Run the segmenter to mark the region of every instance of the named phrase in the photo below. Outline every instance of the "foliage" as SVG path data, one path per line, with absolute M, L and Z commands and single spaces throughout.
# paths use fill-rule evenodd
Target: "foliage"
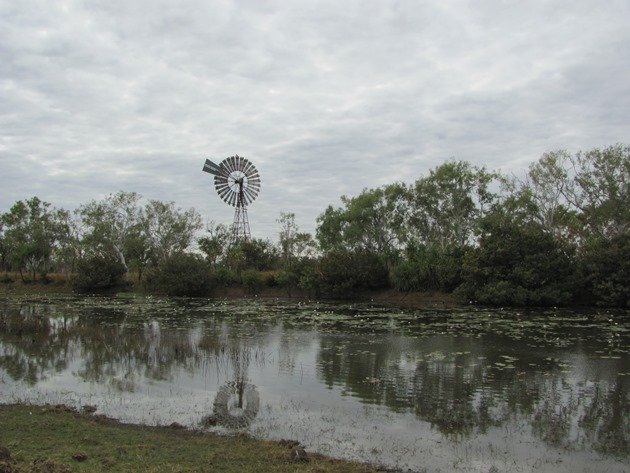
M 241 241 L 231 246 L 228 250 L 225 264 L 238 274 L 245 269 L 254 269 L 261 271 L 273 269 L 277 266 L 279 259 L 278 250 L 270 241 L 261 239 L 252 239 L 248 241 Z
M 342 196 L 340 207 L 329 206 L 317 219 L 316 240 L 299 230 L 294 212 L 280 212 L 278 242 L 260 239 L 231 244 L 229 227 L 211 222 L 197 243 L 207 263 L 203 274 L 210 272 L 218 285 L 256 284 L 251 273 L 243 279 L 244 271 L 265 271 L 264 283 L 284 287 L 289 294 L 297 287 L 313 295 L 325 294 L 343 298 L 363 289 L 385 287 L 389 282 L 402 291 L 453 291 L 458 287 L 471 298 L 485 303 L 523 305 L 583 303 L 625 307 L 628 303 L 628 240 L 630 233 L 630 147 L 621 144 L 574 154 L 561 150 L 544 153 L 521 180 L 511 179 L 461 161 L 447 161 L 409 184 L 395 183 L 364 191 L 354 197 Z M 110 264 L 112 260 L 138 272 L 139 280 L 148 269 L 156 288 L 165 267 L 177 275 L 175 261 L 189 249 L 201 224 L 195 209 L 182 210 L 173 203 L 153 200 L 141 206 L 141 196 L 132 192 L 119 192 L 81 206 L 74 216 L 36 198 L 17 202 L 0 217 L 0 269 L 19 271 L 24 282 L 26 273 L 40 273 L 42 282 L 51 269 L 67 274 L 77 270 L 79 260 L 83 273 L 93 272 L 94 285 L 100 285 L 98 270 L 86 267 L 86 261 L 98 257 Z
M 60 210 L 52 209 L 49 203 L 41 201 L 37 196 L 30 199 L 16 202 L 9 211 L 2 215 L 0 219 L 2 226 L 2 258 L 7 270 L 9 265 L 17 269 L 24 280 L 23 271 L 30 272 L 34 281 L 37 271 L 44 277 L 50 268 L 55 250 L 60 244 L 64 236 L 64 220 L 67 212 Z
M 240 284 L 241 280 L 236 272 L 225 266 L 221 265 L 215 267 L 214 272 L 214 279 L 217 285 L 221 287 L 231 287 Z
M 262 288 L 263 282 L 262 276 L 260 271 L 250 269 L 248 270 L 244 270 L 241 275 L 242 285 L 250 294 L 254 294 Z
M 388 273 L 385 263 L 377 254 L 363 250 L 349 251 L 338 250 L 327 253 L 320 259 L 318 267 L 319 287 L 323 294 L 341 298 L 352 296 L 362 290 L 382 289 L 388 286 Z
M 206 236 L 199 238 L 198 243 L 199 249 L 205 254 L 206 258 L 211 265 L 215 266 L 221 262 L 224 259 L 227 252 L 230 235 L 229 228 L 223 224 L 217 224 L 211 220 L 206 227 Z
M 156 200 L 150 200 L 145 206 L 142 219 L 142 230 L 148 243 L 148 249 L 155 265 L 170 258 L 175 254 L 183 252 L 188 249 L 192 242 L 195 234 L 202 227 L 200 215 L 192 208 L 185 210 L 175 207 L 174 202 L 164 202 Z
M 462 248 L 469 244 L 476 230 L 477 221 L 484 216 L 496 197 L 490 190 L 490 185 L 497 176 L 488 172 L 483 168 L 477 168 L 466 162 L 447 162 L 430 171 L 428 176 L 418 179 L 410 190 L 409 201 L 409 216 L 406 230 L 408 239 L 416 244 L 439 247 L 443 252 L 450 248 Z
M 527 179 L 516 192 L 529 192 L 537 207 L 533 215 L 542 226 L 557 237 L 563 236 L 574 239 L 577 234 L 584 240 L 593 237 L 609 239 L 620 235 L 627 234 L 630 230 L 630 147 L 619 144 L 602 149 L 594 149 L 587 152 L 578 152 L 574 156 L 563 150 L 545 153 L 538 162 L 531 165 Z
M 207 296 L 215 284 L 211 274 L 208 264 L 204 259 L 197 255 L 186 253 L 174 253 L 148 272 L 146 280 L 146 285 L 149 290 L 171 296 Z
M 436 290 L 450 292 L 462 283 L 461 272 L 462 261 L 465 250 L 461 248 L 451 248 L 443 249 L 437 246 L 418 245 L 418 246 L 411 245 L 407 248 L 406 257 L 402 262 L 394 268 L 393 277 L 393 286 L 402 291 L 419 291 Z
M 108 257 L 117 258 L 127 271 L 131 250 L 131 245 L 135 247 L 136 257 L 145 260 L 148 256 L 136 254 L 143 253 L 136 248 L 140 247 L 143 251 L 147 248 L 146 241 L 143 241 L 142 228 L 142 211 L 138 204 L 141 197 L 137 193 L 120 191 L 115 194 L 111 194 L 101 201 L 92 201 L 81 206 L 78 211 L 85 229 L 83 241 L 85 245 L 92 250 Z
M 91 292 L 107 290 L 126 286 L 127 283 L 125 279 L 126 270 L 122 263 L 116 259 L 100 254 L 94 254 L 80 259 L 77 264 L 76 273 L 72 279 L 72 285 L 74 289 L 79 292 Z
M 613 238 L 609 241 L 598 239 L 588 244 L 582 257 L 580 269 L 582 278 L 588 297 L 584 302 L 611 307 L 630 307 L 630 235 L 624 234 Z
M 483 304 L 498 305 L 541 306 L 568 304 L 572 299 L 573 293 L 575 264 L 573 248 L 555 239 L 539 226 L 532 223 L 521 224 L 503 208 L 498 208 L 482 222 L 482 235 L 477 248 L 467 253 L 463 268 L 466 292 L 469 297 Z
M 363 251 L 381 254 L 388 260 L 397 252 L 400 242 L 405 238 L 402 233 L 405 216 L 404 211 L 405 198 L 407 191 L 404 185 L 397 183 L 375 189 L 365 189 L 360 195 L 351 198 L 341 196 L 343 207 L 335 209 L 330 205 L 317 219 L 318 225 L 316 236 L 322 251 Z
M 309 233 L 299 232 L 299 228 L 295 221 L 295 214 L 281 212 L 280 216 L 277 222 L 281 225 L 281 229 L 279 233 L 279 241 L 280 253 L 282 261 L 282 266 L 286 268 L 303 258 L 312 257 L 316 250 L 316 244 L 312 237 Z
M 275 278 L 278 285 L 286 290 L 288 296 L 290 297 L 294 289 L 298 287 L 300 280 L 300 274 L 290 270 L 281 270 L 276 274 Z

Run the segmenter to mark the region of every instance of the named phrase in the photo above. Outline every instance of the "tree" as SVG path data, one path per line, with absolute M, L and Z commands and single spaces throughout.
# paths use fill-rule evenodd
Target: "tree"
M 515 206 L 519 204 L 509 198 L 506 203 L 496 206 L 481 222 L 481 235 L 478 247 L 466 254 L 463 267 L 464 289 L 468 297 L 484 304 L 531 306 L 565 305 L 571 302 L 575 286 L 574 274 L 576 269 L 575 252 L 573 247 L 558 240 L 536 223 L 524 221 L 525 214 L 519 213 Z
M 318 225 L 316 236 L 322 250 L 326 252 L 334 250 L 357 251 L 364 251 L 382 255 L 389 266 L 395 259 L 401 243 L 404 239 L 403 228 L 406 216 L 406 199 L 407 191 L 404 185 L 397 183 L 375 189 L 365 189 L 360 195 L 350 198 L 342 196 L 343 207 L 335 209 L 331 205 L 317 219 Z
M 609 240 L 599 239 L 591 239 L 585 246 L 580 259 L 580 275 L 585 290 L 582 296 L 585 302 L 592 303 L 602 306 L 630 308 L 630 234 L 622 234 Z
M 141 245 L 143 252 L 146 248 L 146 242 L 139 242 L 143 217 L 143 212 L 138 203 L 141 196 L 134 192 L 119 191 L 115 194 L 111 194 L 101 201 L 92 201 L 80 207 L 78 211 L 81 217 L 85 232 L 83 241 L 90 250 L 97 253 L 114 257 L 128 270 L 128 262 L 130 257 L 132 241 L 135 246 L 134 251 L 138 253 L 137 244 Z
M 342 250 L 333 250 L 323 255 L 319 261 L 317 268 L 318 280 L 316 286 L 324 293 L 331 296 L 342 298 L 353 296 L 358 291 L 380 289 L 388 286 L 388 269 L 379 255 L 363 250 L 350 251 Z
M 196 232 L 202 228 L 200 215 L 192 208 L 184 210 L 175 207 L 175 202 L 164 202 L 156 200 L 150 200 L 145 207 L 142 218 L 142 232 L 146 238 L 148 250 L 155 264 L 159 263 L 169 258 L 176 253 L 181 253 L 188 249 L 192 242 Z
M 585 153 L 581 152 L 571 159 L 571 163 L 575 170 L 573 185 L 569 186 L 566 192 L 567 199 L 581 211 L 585 229 L 591 233 L 608 239 L 627 234 L 630 230 L 630 147 L 619 144 L 602 149 L 594 149 Z
M 542 229 L 558 239 L 574 240 L 575 229 L 579 226 L 576 209 L 569 202 L 565 196 L 570 185 L 569 178 L 570 157 L 566 151 L 559 151 L 544 154 L 537 162 L 530 165 L 526 179 L 520 183 L 519 189 L 515 185 L 512 191 L 513 195 L 519 194 L 519 199 L 532 201 L 529 207 L 532 220 L 540 225 Z
M 432 246 L 436 246 L 442 250 L 453 248 L 463 248 L 472 241 L 478 220 L 483 217 L 496 198 L 495 194 L 490 191 L 490 185 L 498 175 L 461 161 L 459 162 L 447 162 L 430 171 L 429 176 L 418 179 L 409 191 L 409 216 L 407 220 L 406 233 L 410 242 Z
M 279 243 L 281 254 L 282 262 L 285 269 L 289 268 L 295 260 L 304 257 L 312 257 L 316 249 L 316 244 L 309 233 L 301 233 L 298 226 L 295 222 L 295 214 L 281 212 L 280 216 L 277 220 L 281 227 L 279 234 Z
M 147 280 L 147 285 L 151 290 L 171 296 L 203 296 L 208 295 L 214 284 L 208 264 L 198 255 L 186 253 L 174 253 L 148 271 Z
M 3 214 L 1 219 L 4 229 L 3 243 L 6 257 L 19 272 L 24 282 L 24 271 L 31 272 L 34 280 L 37 271 L 44 277 L 49 270 L 54 249 L 59 240 L 62 229 L 62 218 L 64 211 L 52 209 L 50 204 L 35 197 L 30 199 L 16 202 L 7 213 Z
M 627 233 L 630 229 L 630 147 L 619 144 L 602 150 L 596 149 L 571 155 L 567 151 L 561 150 L 545 153 L 537 163 L 531 164 L 527 178 L 516 191 L 530 196 L 536 208 L 532 215 L 541 226 L 556 237 L 572 240 L 581 243 L 590 238 L 599 238 L 610 239 Z
M 206 258 L 210 263 L 212 267 L 216 266 L 226 255 L 230 238 L 230 230 L 225 224 L 216 224 L 212 221 L 207 224 L 206 229 L 207 235 L 198 239 L 198 245 L 201 251 L 205 254 Z

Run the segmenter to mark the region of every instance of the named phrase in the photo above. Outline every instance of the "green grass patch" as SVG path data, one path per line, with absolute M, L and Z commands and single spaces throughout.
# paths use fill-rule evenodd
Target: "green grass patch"
M 373 472 L 377 470 L 365 465 L 336 460 L 309 453 L 309 461 L 305 463 L 292 463 L 290 448 L 278 442 L 259 440 L 243 435 L 227 437 L 172 427 L 151 427 L 122 424 L 104 417 L 81 414 L 63 407 L 52 406 L 2 405 L 0 412 L 0 472 L 33 472 L 46 471 L 54 473 L 69 471 L 86 472 L 115 471 L 144 472 L 325 472 Z M 9 451 L 10 457 L 2 459 Z

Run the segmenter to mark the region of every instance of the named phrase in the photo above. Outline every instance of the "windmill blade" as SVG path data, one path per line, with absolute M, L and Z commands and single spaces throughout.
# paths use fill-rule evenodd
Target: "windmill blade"
M 244 188 L 243 191 L 244 195 L 249 198 L 252 197 L 252 191 L 248 188 Z
M 249 184 L 248 183 L 247 190 L 248 190 L 253 193 L 257 194 L 259 192 L 260 188 L 260 187 L 255 185 Z
M 257 197 L 258 196 L 258 192 L 256 191 L 252 191 L 251 196 L 252 201 L 254 201 Z
M 236 162 L 236 170 L 242 172 L 244 166 L 243 165 L 243 158 L 237 155 L 235 156 Z
M 235 156 L 233 156 L 230 158 L 233 171 L 238 171 L 237 161 L 237 157 Z
M 232 192 L 229 186 L 225 186 L 217 190 L 217 191 L 220 195 L 223 198 L 231 192 Z
M 222 188 L 229 186 L 229 183 L 227 179 L 223 179 L 221 180 L 215 180 L 215 189 Z
M 256 168 L 253 166 L 251 166 L 245 169 L 244 173 L 248 178 L 249 179 L 254 176 L 257 172 Z
M 229 176 L 230 172 L 227 166 L 226 160 L 223 160 L 220 165 L 221 169 L 223 170 L 224 174 L 226 177 Z
M 221 186 L 223 187 L 218 186 L 214 188 L 220 196 L 222 194 L 227 190 L 225 189 L 229 189 L 229 187 L 227 186 Z
M 226 175 L 230 175 L 233 170 L 231 166 L 230 158 L 228 157 L 223 160 L 221 164 L 221 167 L 225 168 L 226 172 Z
M 225 202 L 229 205 L 232 205 L 231 201 L 232 201 L 234 193 L 233 192 L 230 188 L 229 191 L 228 189 L 224 194 L 224 198 Z
M 255 167 L 251 162 L 247 161 L 246 165 L 243 172 L 247 175 L 249 175 L 254 171 L 257 169 Z
M 220 174 L 222 175 L 216 175 L 214 181 L 215 185 L 219 185 L 226 184 L 228 183 L 228 179 L 226 175 L 224 174 Z M 223 172 L 224 172 L 223 168 L 222 171 Z
M 228 197 L 231 192 L 230 188 L 228 187 L 222 189 L 217 191 L 219 195 L 223 200 L 227 202 Z
M 240 157 L 240 168 L 241 172 L 245 172 L 244 171 L 246 167 L 249 162 L 246 158 L 242 157 Z
M 234 169 L 232 161 L 232 157 L 229 157 L 224 160 L 224 161 L 227 169 L 230 174 L 234 171 Z
M 248 204 L 254 201 L 256 197 L 252 192 L 247 189 L 245 189 L 244 192 L 244 194 Z

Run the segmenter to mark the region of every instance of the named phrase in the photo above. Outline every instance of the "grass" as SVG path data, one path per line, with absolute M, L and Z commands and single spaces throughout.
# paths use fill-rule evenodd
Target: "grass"
M 378 471 L 366 465 L 332 459 L 309 453 L 309 461 L 304 463 L 291 462 L 291 450 L 281 443 L 254 439 L 244 435 L 228 437 L 187 430 L 175 427 L 151 427 L 122 424 L 104 417 L 81 414 L 61 406 L 2 405 L 0 412 L 0 472 L 5 473 L 46 471 L 53 473 L 73 471 L 82 472 L 118 471 L 141 472 L 312 472 L 332 472 L 365 473 Z M 4 448 L 10 452 L 10 460 L 1 460 Z

